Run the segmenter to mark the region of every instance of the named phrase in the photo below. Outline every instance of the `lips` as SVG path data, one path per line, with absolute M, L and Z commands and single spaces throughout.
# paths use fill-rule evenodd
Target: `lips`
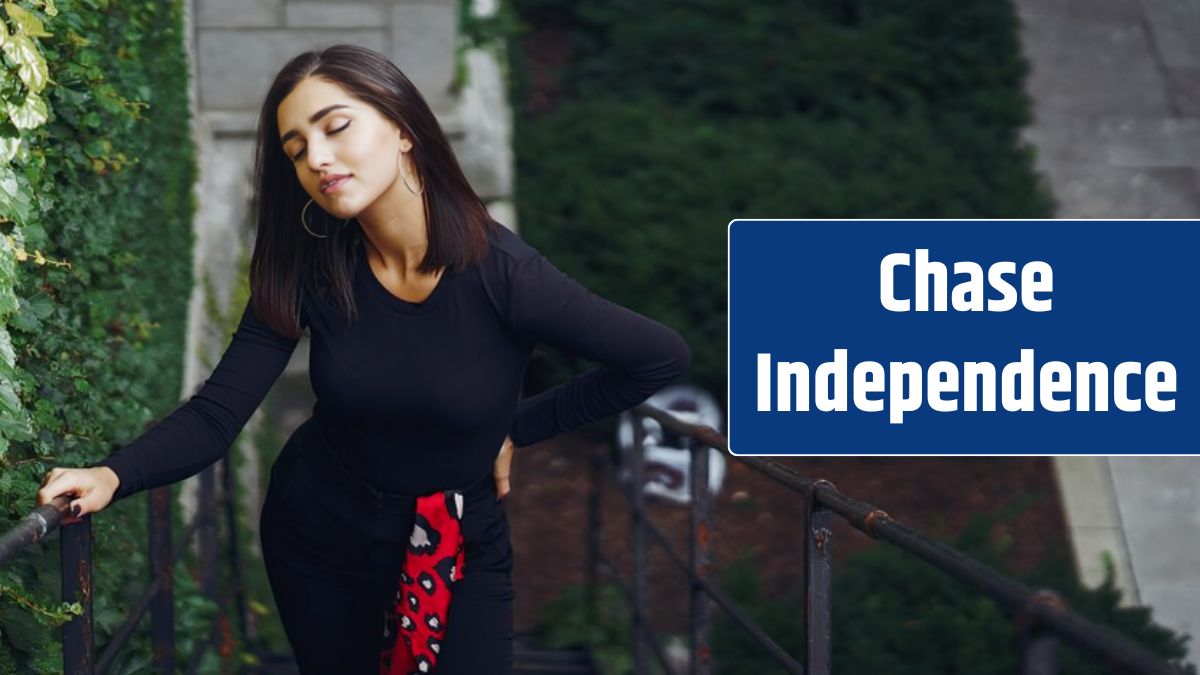
M 347 175 L 330 176 L 321 182 L 320 189 L 323 194 L 328 194 L 337 190 L 347 182 L 351 176 Z

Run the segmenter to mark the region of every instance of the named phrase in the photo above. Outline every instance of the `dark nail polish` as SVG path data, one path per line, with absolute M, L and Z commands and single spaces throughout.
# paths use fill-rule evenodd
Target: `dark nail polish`
M 77 504 L 72 507 L 72 512 L 74 516 L 78 517 L 80 514 L 81 509 L 80 505 Z

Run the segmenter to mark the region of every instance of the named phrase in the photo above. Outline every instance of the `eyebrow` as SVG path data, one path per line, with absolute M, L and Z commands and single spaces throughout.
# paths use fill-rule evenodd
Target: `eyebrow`
M 350 107 L 342 104 L 334 104 L 320 110 L 313 114 L 308 120 L 310 124 L 314 124 L 331 111 L 342 108 L 348 108 Z M 291 137 L 298 135 L 299 131 L 292 129 L 282 135 L 280 139 L 281 145 L 286 143 Z

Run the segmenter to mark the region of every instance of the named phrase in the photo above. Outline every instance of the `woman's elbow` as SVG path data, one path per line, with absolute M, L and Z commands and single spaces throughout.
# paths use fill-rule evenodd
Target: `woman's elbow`
M 655 390 L 679 380 L 689 369 L 692 358 L 691 348 L 681 334 L 669 328 L 662 343 L 660 356 L 657 360 L 659 364 L 655 386 Z
M 679 333 L 674 331 L 673 363 L 676 370 L 672 381 L 677 380 L 689 371 L 692 360 L 692 351 L 689 345 Z

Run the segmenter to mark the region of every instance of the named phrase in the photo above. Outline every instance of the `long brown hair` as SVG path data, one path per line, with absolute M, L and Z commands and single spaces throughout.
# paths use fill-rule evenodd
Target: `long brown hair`
M 417 269 L 429 274 L 444 266 L 457 271 L 477 262 L 487 253 L 487 229 L 494 226 L 483 203 L 467 181 L 433 112 L 409 79 L 387 57 L 369 49 L 345 43 L 296 55 L 279 71 L 266 96 L 258 118 L 252 209 L 257 215 L 257 232 L 249 273 L 254 314 L 275 331 L 290 338 L 300 336 L 300 301 L 305 288 L 352 320 L 356 313 L 351 284 L 360 233 L 350 222 L 344 226 L 314 203 L 304 216 L 314 231 L 330 233 L 324 239 L 311 236 L 301 227 L 300 212 L 309 199 L 279 141 L 277 110 L 281 101 L 306 77 L 319 77 L 343 87 L 349 94 L 369 104 L 401 128 L 414 144 L 410 153 L 423 193 L 429 248 Z

